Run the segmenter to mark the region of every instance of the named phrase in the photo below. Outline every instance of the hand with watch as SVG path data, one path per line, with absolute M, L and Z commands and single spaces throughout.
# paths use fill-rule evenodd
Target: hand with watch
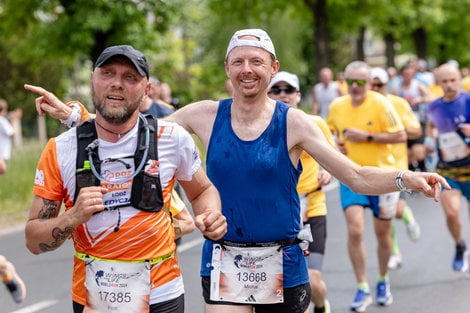
M 347 141 L 356 142 L 372 142 L 374 139 L 373 135 L 370 133 L 361 129 L 355 128 L 347 128 L 343 130 L 343 136 Z
M 395 178 L 395 183 L 398 190 L 410 193 L 413 191 L 423 193 L 427 197 L 433 198 L 437 203 L 439 200 L 441 191 L 443 186 L 447 191 L 451 189 L 450 185 L 446 182 L 444 178 L 439 175 L 435 173 L 425 172 L 414 172 L 407 170 L 405 171 L 399 171 Z

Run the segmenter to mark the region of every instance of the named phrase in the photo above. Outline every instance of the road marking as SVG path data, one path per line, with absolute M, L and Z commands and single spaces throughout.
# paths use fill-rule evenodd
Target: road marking
M 182 244 L 177 247 L 177 251 L 180 253 L 181 253 L 194 247 L 203 243 L 204 239 L 203 238 L 199 238 Z
M 9 312 L 12 313 L 33 313 L 44 309 L 52 306 L 58 303 L 60 301 L 56 300 L 45 300 L 47 301 L 42 301 L 37 303 L 23 308 L 15 311 Z

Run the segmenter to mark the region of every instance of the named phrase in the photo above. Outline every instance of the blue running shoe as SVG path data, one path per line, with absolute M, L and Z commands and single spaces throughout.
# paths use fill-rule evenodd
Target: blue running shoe
M 365 312 L 367 307 L 372 303 L 372 298 L 370 294 L 370 292 L 367 292 L 361 289 L 357 289 L 353 302 L 350 304 L 350 308 L 352 311 L 359 312 Z
M 393 302 L 393 297 L 390 291 L 390 285 L 388 281 L 379 281 L 376 286 L 376 303 L 382 306 L 388 306 L 392 304 Z
M 453 265 L 453 270 L 459 272 L 466 272 L 469 266 L 468 259 L 468 252 L 465 246 L 457 245 L 456 248 L 456 252 L 453 260 L 452 267 Z

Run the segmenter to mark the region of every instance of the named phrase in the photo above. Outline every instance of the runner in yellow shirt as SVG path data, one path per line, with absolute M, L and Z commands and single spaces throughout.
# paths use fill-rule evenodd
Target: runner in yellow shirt
M 409 104 L 406 99 L 387 93 L 388 75 L 384 69 L 376 67 L 371 70 L 371 89 L 385 95 L 395 108 L 404 126 L 408 138 L 413 139 L 421 136 L 421 129 L 419 121 L 414 114 Z M 395 218 L 403 220 L 405 224 L 409 238 L 414 241 L 418 240 L 420 236 L 420 227 L 415 219 L 412 211 L 403 198 L 403 193 L 401 193 Z M 392 150 L 396 163 L 396 168 L 403 170 L 408 169 L 408 162 L 407 147 L 405 143 L 395 143 Z M 392 229 L 393 251 L 388 263 L 389 269 L 396 269 L 402 266 L 402 255 L 398 245 L 396 233 L 396 228 L 392 224 Z
M 341 151 L 349 158 L 358 164 L 364 166 L 377 166 L 383 168 L 395 168 L 395 161 L 392 151 L 392 143 L 406 142 L 406 135 L 403 125 L 391 103 L 383 95 L 369 90 L 369 79 L 370 69 L 366 62 L 354 61 L 347 66 L 345 72 L 349 95 L 338 98 L 332 102 L 327 119 L 327 123 L 332 131 L 338 138 L 337 143 Z M 371 303 L 372 299 L 366 273 L 366 257 L 363 237 L 364 229 L 364 208 L 369 207 L 373 210 L 375 231 L 378 243 L 379 278 L 376 287 L 376 302 L 380 305 L 390 305 L 393 301 L 388 276 L 388 261 L 392 252 L 391 227 L 391 219 L 395 216 L 399 195 L 399 191 L 376 196 L 370 196 L 357 193 L 342 183 L 340 187 L 341 202 L 345 215 L 348 228 L 348 249 L 358 285 L 355 296 L 350 306 L 351 310 L 363 313 Z

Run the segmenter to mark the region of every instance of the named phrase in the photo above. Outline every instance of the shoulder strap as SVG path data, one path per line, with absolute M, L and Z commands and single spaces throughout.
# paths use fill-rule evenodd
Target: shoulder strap
M 76 128 L 77 145 L 77 149 L 76 168 L 78 169 L 83 168 L 85 160 L 88 160 L 88 157 L 86 149 L 97 137 L 96 129 L 94 121 L 89 119 L 84 122 Z
M 158 127 L 158 121 L 149 114 L 148 113 L 145 117 L 147 121 L 150 132 L 148 159 L 158 160 L 158 154 L 157 143 L 156 139 Z M 138 140 L 138 144 L 135 153 L 134 159 L 137 166 L 142 160 L 144 152 L 146 147 L 145 144 L 145 126 L 143 122 L 139 119 Z
M 77 199 L 79 192 L 82 187 L 93 186 L 99 186 L 99 180 L 95 178 L 90 169 L 85 166 L 85 161 L 88 161 L 88 155 L 87 148 L 97 137 L 96 129 L 94 120 L 88 119 L 76 128 L 77 148 L 76 164 L 75 187 L 74 201 Z M 92 157 L 93 163 L 97 171 L 100 171 L 100 162 L 97 149 L 92 149 Z

